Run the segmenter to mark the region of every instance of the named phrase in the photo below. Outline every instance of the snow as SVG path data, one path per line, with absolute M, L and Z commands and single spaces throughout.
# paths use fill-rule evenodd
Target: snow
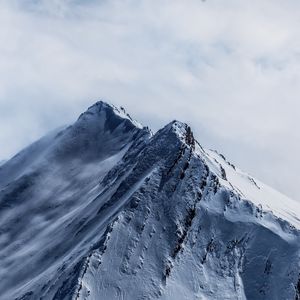
M 74 124 L 50 134 L 27 148 L 3 165 L 0 170 L 0 299 L 45 300 L 83 299 L 88 300 L 109 299 L 161 299 L 165 300 L 206 299 L 295 299 L 298 292 L 300 244 L 299 221 L 299 204 L 289 199 L 238 169 L 216 152 L 204 149 L 196 142 L 188 125 L 175 120 L 154 134 L 132 119 L 124 110 L 102 102 L 98 102 L 81 115 Z
M 205 150 L 204 157 L 212 169 L 214 169 L 216 174 L 219 174 L 219 170 L 218 163 L 225 170 L 228 182 L 223 180 L 223 184 L 229 188 L 232 188 L 231 185 L 238 191 L 241 193 L 241 197 L 250 201 L 256 205 L 261 206 L 264 211 L 272 211 L 276 216 L 285 220 L 299 229 L 300 229 L 300 203 L 287 197 L 279 192 L 266 185 L 257 179 L 254 178 L 248 174 L 235 167 L 235 169 L 229 164 L 217 153 L 211 150 Z M 197 153 L 203 154 L 203 151 L 199 148 Z M 222 180 L 221 176 L 219 175 L 220 179 Z
M 119 116 L 120 118 L 129 120 L 134 126 L 140 129 L 144 128 L 142 127 L 144 126 L 130 116 L 123 107 L 121 107 L 119 108 L 112 104 L 108 104 L 108 103 L 102 101 L 98 101 L 92 106 L 91 106 L 88 110 L 92 111 L 101 107 L 111 108 L 116 116 Z

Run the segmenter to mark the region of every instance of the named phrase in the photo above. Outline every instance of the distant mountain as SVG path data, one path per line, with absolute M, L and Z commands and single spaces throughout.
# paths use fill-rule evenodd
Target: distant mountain
M 208 299 L 290 299 L 300 299 L 300 205 L 241 171 L 215 151 L 204 149 L 195 139 L 189 126 L 175 120 L 153 135 L 150 130 L 135 121 L 122 109 L 118 109 L 103 102 L 98 102 L 79 117 L 73 125 L 49 134 L 22 151 L 0 167 L 0 300 L 48 299 L 55 300 L 71 299 L 102 300 L 124 299 L 128 300 L 153 299 L 175 300 Z

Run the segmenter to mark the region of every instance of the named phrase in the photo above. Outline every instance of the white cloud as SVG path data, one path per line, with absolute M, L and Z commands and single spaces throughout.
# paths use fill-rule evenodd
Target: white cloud
M 98 98 L 105 98 L 118 105 L 124 106 L 138 118 L 157 129 L 173 118 L 189 122 L 203 144 L 220 149 L 245 169 L 288 194 L 300 200 L 297 184 L 300 162 L 297 156 L 300 149 L 300 140 L 298 130 L 300 123 L 300 104 L 298 99 L 300 92 L 300 1 L 258 0 L 249 1 L 187 0 L 140 1 L 134 0 L 72 1 L 0 0 L 0 157 L 8 157 L 28 143 L 55 127 L 75 119 L 78 114 Z

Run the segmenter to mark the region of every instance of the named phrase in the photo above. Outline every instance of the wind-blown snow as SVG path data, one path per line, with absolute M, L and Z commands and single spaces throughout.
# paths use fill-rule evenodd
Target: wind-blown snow
M 226 173 L 227 180 L 222 183 L 229 188 L 234 187 L 239 192 L 240 190 L 241 197 L 252 202 L 257 206 L 261 206 L 264 211 L 271 211 L 277 216 L 289 222 L 300 230 L 300 204 L 268 186 L 237 168 L 234 167 L 215 151 L 206 150 L 204 156 L 208 164 L 212 167 L 220 164 Z M 215 173 L 218 173 L 217 169 Z
M 190 127 L 178 121 L 172 122 L 153 135 L 148 128 L 140 125 L 123 110 L 102 102 L 98 102 L 79 117 L 73 125 L 52 133 L 30 146 L 0 167 L 0 299 L 54 299 L 84 299 L 88 300 L 111 299 L 179 299 L 299 299 L 300 287 L 299 275 L 300 239 L 299 204 L 278 193 L 234 166 L 221 155 L 214 151 L 203 149 L 195 140 Z

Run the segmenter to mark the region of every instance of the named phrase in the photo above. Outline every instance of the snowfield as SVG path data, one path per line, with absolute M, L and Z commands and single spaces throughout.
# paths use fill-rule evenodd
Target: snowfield
M 191 128 L 184 123 L 173 121 L 153 135 L 150 130 L 132 119 L 125 111 L 100 101 L 91 107 L 72 125 L 52 132 L 0 166 L 0 300 L 62 300 L 66 299 L 105 300 L 131 300 L 150 299 L 177 300 L 207 299 L 300 300 L 300 205 L 235 167 L 221 154 L 215 151 L 204 149 L 194 138 Z

